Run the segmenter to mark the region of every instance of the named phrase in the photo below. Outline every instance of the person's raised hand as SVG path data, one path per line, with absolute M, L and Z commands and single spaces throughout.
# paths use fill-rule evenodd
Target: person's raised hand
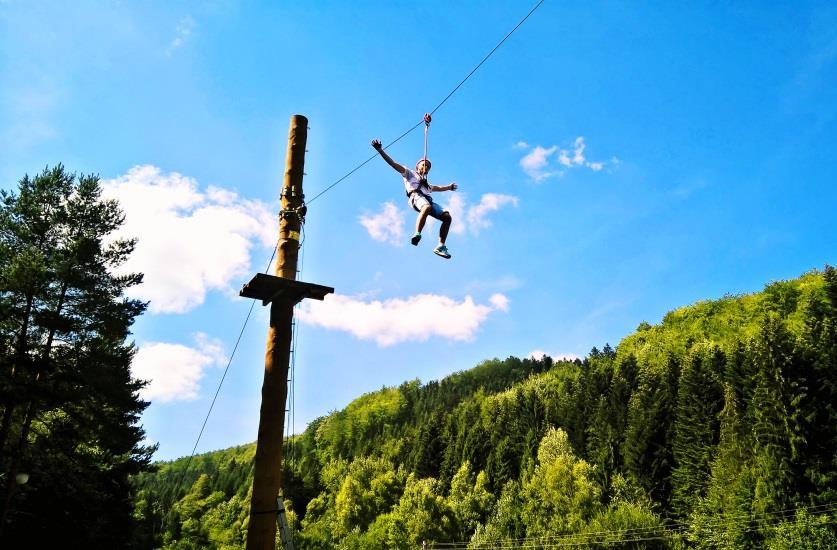
M 452 182 L 449 187 L 451 191 L 455 191 L 458 189 L 458 185 L 454 182 Z
M 380 140 L 374 139 L 373 139 L 371 143 L 372 147 L 378 151 L 382 150 L 382 144 Z

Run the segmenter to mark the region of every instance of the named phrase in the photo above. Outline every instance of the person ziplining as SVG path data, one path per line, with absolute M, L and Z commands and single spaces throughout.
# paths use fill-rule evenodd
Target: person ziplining
M 446 259 L 452 258 L 445 244 L 452 220 L 450 213 L 432 200 L 430 194 L 433 192 L 454 191 L 459 187 L 453 182 L 445 186 L 437 186 L 428 182 L 427 177 L 431 167 L 431 163 L 427 156 L 427 133 L 431 119 L 430 114 L 425 114 L 425 156 L 416 163 L 415 171 L 409 169 L 393 160 L 385 151 L 380 141 L 375 139 L 370 143 L 386 162 L 402 176 L 409 204 L 418 214 L 415 233 L 411 239 L 411 244 L 417 245 L 421 239 L 421 233 L 429 215 L 441 222 L 439 234 L 439 244 L 432 252 Z

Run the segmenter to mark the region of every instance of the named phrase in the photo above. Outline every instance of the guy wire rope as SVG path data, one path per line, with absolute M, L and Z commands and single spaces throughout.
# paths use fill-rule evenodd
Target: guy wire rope
M 514 28 L 505 35 L 494 47 L 452 90 L 429 114 L 432 115 L 447 102 L 450 97 L 478 70 L 505 41 L 537 10 L 545 0 L 539 0 L 535 6 L 516 24 Z M 375 158 L 378 154 L 377 152 L 321 191 L 306 203 L 310 204 Z M 384 150 L 395 144 L 424 123 L 423 117 L 422 120 L 406 131 L 394 140 L 383 147 Z
M 185 467 L 174 487 L 172 498 L 177 494 L 177 489 L 186 477 L 188 470 L 208 421 L 230 367 L 254 308 L 256 302 L 254 299 L 251 304 L 242 326 L 235 344 L 214 395 L 192 450 L 189 456 Z M 276 254 L 278 247 L 278 243 L 273 249 L 272 254 L 265 270 L 265 272 L 269 271 Z M 170 502 L 167 514 L 163 519 L 173 511 L 174 502 Z

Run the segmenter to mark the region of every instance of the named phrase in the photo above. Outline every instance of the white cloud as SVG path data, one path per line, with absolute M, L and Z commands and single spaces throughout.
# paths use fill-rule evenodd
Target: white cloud
M 492 223 L 487 216 L 507 205 L 517 206 L 519 202 L 518 197 L 503 194 L 489 193 L 483 195 L 477 204 L 469 205 L 465 193 L 448 193 L 448 201 L 444 208 L 452 215 L 451 233 L 460 235 L 469 232 L 474 235 L 478 235 L 481 230 L 491 227 Z M 388 202 L 383 205 L 380 213 L 373 215 L 360 215 L 359 221 L 374 240 L 400 246 L 404 243 L 404 219 L 402 214 L 394 203 Z M 429 216 L 422 234 L 429 234 L 434 232 L 434 220 Z
M 525 149 L 529 148 L 529 144 L 524 141 L 517 141 L 513 147 L 515 149 Z
M 234 192 L 211 186 L 206 193 L 201 193 L 195 180 L 175 172 L 164 174 L 159 168 L 147 165 L 131 168 L 126 175 L 103 181 L 104 196 L 117 199 L 125 212 L 126 220 L 119 233 L 119 237 L 138 238 L 137 248 L 119 272 L 141 272 L 145 274 L 143 283 L 128 290 L 131 297 L 150 301 L 149 311 L 153 313 L 183 313 L 201 304 L 209 290 L 231 291 L 230 285 L 238 286 L 251 270 L 251 249 L 258 244 L 267 247 L 274 245 L 276 234 L 276 221 L 265 203 L 241 199 Z
M 560 149 L 556 146 L 545 148 L 541 146 L 536 146 L 520 160 L 520 164 L 526 174 L 535 181 L 539 182 L 553 175 L 563 175 L 562 171 L 555 171 L 550 169 L 550 157 L 557 152 L 557 164 L 565 168 L 571 169 L 579 167 L 585 167 L 595 172 L 601 171 L 609 165 L 616 166 L 621 162 L 615 156 L 609 161 L 589 161 L 585 155 L 586 144 L 584 136 L 579 136 L 573 142 L 571 147 L 567 149 Z
M 446 210 L 451 214 L 452 222 L 450 231 L 455 234 L 463 234 L 466 230 L 466 203 L 465 198 L 466 194 L 461 192 L 455 192 L 450 194 Z
M 539 182 L 555 174 L 546 170 L 549 157 L 557 151 L 557 146 L 553 146 L 549 148 L 545 148 L 541 146 L 536 146 L 520 160 L 520 164 L 524 171 L 535 181 Z
M 173 51 L 181 46 L 189 39 L 196 24 L 193 18 L 187 15 L 188 16 L 183 17 L 175 28 L 175 37 L 170 44 L 166 52 L 167 55 L 171 55 Z
M 572 353 L 548 353 L 540 349 L 536 349 L 529 353 L 527 357 L 531 359 L 542 360 L 545 356 L 549 356 L 555 361 L 573 361 L 577 359 L 583 359 L 576 354 Z
M 585 163 L 584 149 L 587 148 L 583 137 L 577 137 L 574 143 L 574 149 L 573 164 L 580 165 Z
M 492 226 L 491 222 L 487 217 L 490 212 L 496 211 L 506 205 L 510 204 L 516 207 L 519 201 L 517 197 L 503 194 L 488 193 L 483 195 L 480 201 L 477 205 L 470 207 L 467 212 L 467 222 L 469 230 L 474 234 L 478 234 L 480 230 Z
M 509 300 L 501 294 L 493 294 L 488 305 L 477 304 L 469 295 L 460 302 L 442 295 L 421 294 L 404 299 L 375 300 L 367 302 L 355 297 L 339 295 L 328 295 L 324 301 L 307 301 L 300 307 L 298 315 L 301 321 L 308 324 L 347 332 L 362 340 L 373 340 L 381 347 L 409 341 L 420 342 L 435 337 L 458 341 L 472 340 L 480 326 L 493 311 L 508 311 Z
M 195 337 L 196 347 L 162 342 L 150 342 L 140 345 L 131 365 L 132 376 L 137 379 L 148 381 L 148 385 L 141 390 L 140 394 L 143 399 L 157 401 L 162 403 L 174 401 L 197 399 L 200 381 L 206 369 L 211 366 L 222 365 L 227 361 L 221 342 L 210 338 L 199 332 Z
M 366 229 L 369 234 L 374 240 L 399 246 L 403 245 L 405 231 L 404 228 L 404 219 L 397 206 L 392 202 L 387 202 L 382 205 L 382 212 L 371 216 L 363 215 L 359 216 L 359 221 Z
M 494 293 L 489 299 L 490 302 L 495 309 L 504 312 L 508 311 L 509 307 L 509 300 L 504 294 Z
M 487 193 L 482 196 L 479 203 L 468 206 L 465 194 L 451 194 L 446 209 L 450 212 L 453 219 L 451 230 L 454 234 L 463 234 L 467 231 L 474 235 L 478 235 L 481 230 L 492 226 L 492 222 L 488 219 L 488 215 L 507 205 L 518 206 L 519 198 L 510 195 Z

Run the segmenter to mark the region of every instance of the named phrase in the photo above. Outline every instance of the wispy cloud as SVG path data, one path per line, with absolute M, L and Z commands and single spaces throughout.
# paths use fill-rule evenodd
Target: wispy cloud
M 185 44 L 191 36 L 196 25 L 195 21 L 192 17 L 187 15 L 181 19 L 175 28 L 175 37 L 169 45 L 165 53 L 170 56 L 175 50 Z
M 132 297 L 150 301 L 149 311 L 153 313 L 183 313 L 201 304 L 209 290 L 229 290 L 234 280 L 237 285 L 250 270 L 251 250 L 258 244 L 268 247 L 275 241 L 275 220 L 267 205 L 261 202 L 241 199 L 236 193 L 219 187 L 209 186 L 203 193 L 195 180 L 175 172 L 165 174 L 157 167 L 147 165 L 131 168 L 126 175 L 103 181 L 104 196 L 118 200 L 127 218 L 118 236 L 139 239 L 136 249 L 121 270 L 127 272 L 143 272 L 145 276 L 142 284 L 129 290 Z
M 379 213 L 372 215 L 362 215 L 358 218 L 360 223 L 374 240 L 391 244 L 397 246 L 403 246 L 405 232 L 403 215 L 397 206 L 392 202 L 388 202 L 381 205 L 382 209 Z
M 207 368 L 223 365 L 227 360 L 223 352 L 223 346 L 220 341 L 212 339 L 202 333 L 196 333 L 194 337 L 195 343 L 194 347 L 162 342 L 148 342 L 140 345 L 131 365 L 132 376 L 137 379 L 148 381 L 148 385 L 140 391 L 140 395 L 143 399 L 162 403 L 175 401 L 192 400 L 198 397 L 200 382 Z
M 505 206 L 517 206 L 519 202 L 518 197 L 502 194 L 488 193 L 481 196 L 479 203 L 472 205 L 467 205 L 467 198 L 465 194 L 454 194 L 450 196 L 447 208 L 453 219 L 451 231 L 456 234 L 462 234 L 468 232 L 477 236 L 481 230 L 486 229 L 492 226 L 492 222 L 489 218 L 490 214 L 499 210 Z
M 602 171 L 609 166 L 615 166 L 619 164 L 619 159 L 614 157 L 609 161 L 598 160 L 594 161 L 588 160 L 584 152 L 587 146 L 583 136 L 578 136 L 569 148 L 560 148 L 556 145 L 546 148 L 539 145 L 535 146 L 520 160 L 520 164 L 526 174 L 536 182 L 540 182 L 552 176 L 560 176 L 564 174 L 564 170 L 579 168 L 586 168 L 596 172 Z M 550 162 L 553 155 L 557 161 L 557 167 Z M 514 146 L 518 149 L 524 149 L 529 147 L 520 147 Z
M 509 205 L 517 207 L 519 200 L 516 196 L 492 193 L 487 193 L 482 196 L 479 203 L 468 208 L 466 217 L 469 231 L 477 235 L 480 230 L 490 227 L 492 224 L 488 217 L 489 213 L 497 211 L 504 206 Z
M 509 310 L 509 299 L 501 294 L 491 295 L 488 304 L 478 304 L 468 295 L 461 302 L 442 295 L 422 294 L 404 299 L 396 298 L 380 301 L 365 301 L 359 298 L 341 295 L 330 295 L 322 302 L 310 301 L 303 304 L 299 311 L 299 317 L 302 322 L 334 330 L 345 331 L 362 340 L 373 340 L 380 346 L 389 346 L 404 342 L 421 342 L 433 337 L 457 341 L 471 341 L 480 327 L 492 312 Z
M 545 148 L 541 146 L 536 146 L 520 160 L 520 164 L 526 174 L 531 178 L 537 182 L 543 181 L 547 178 L 560 173 L 548 171 L 549 157 L 559 149 L 556 145 L 549 148 Z

